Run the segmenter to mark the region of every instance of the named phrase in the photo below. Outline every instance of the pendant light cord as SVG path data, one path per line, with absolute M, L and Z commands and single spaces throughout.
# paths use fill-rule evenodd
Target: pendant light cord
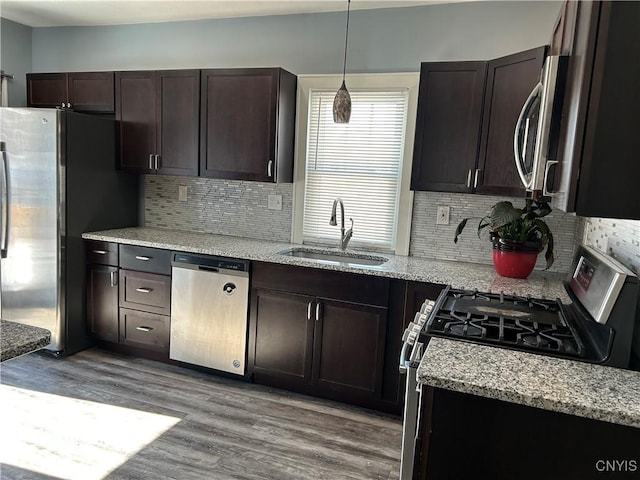
M 348 44 L 349 19 L 350 13 L 350 4 L 351 0 L 348 0 L 347 20 L 346 23 L 345 44 L 344 56 L 343 69 L 343 81 L 344 83 L 346 72 L 347 50 Z

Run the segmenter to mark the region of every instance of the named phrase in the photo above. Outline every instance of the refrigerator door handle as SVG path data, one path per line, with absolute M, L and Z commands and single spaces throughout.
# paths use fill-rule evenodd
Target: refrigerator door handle
M 9 209 L 8 211 L 9 194 L 8 190 L 9 188 L 7 172 L 6 150 L 3 143 L 0 147 L 0 153 L 2 157 L 1 168 L 1 177 L 0 179 L 2 188 L 1 195 L 0 216 L 1 214 L 2 222 L 0 236 L 0 258 L 7 258 L 8 241 L 9 231 Z

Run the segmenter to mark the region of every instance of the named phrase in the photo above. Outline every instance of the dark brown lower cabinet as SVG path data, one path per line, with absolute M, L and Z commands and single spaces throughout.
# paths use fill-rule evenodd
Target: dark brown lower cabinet
M 316 305 L 318 315 L 316 321 L 314 349 L 314 379 L 319 391 L 342 397 L 365 400 L 369 398 L 379 399 L 382 387 L 387 316 L 387 308 L 343 302 L 334 300 L 318 299 Z
M 575 416 L 452 391 L 425 387 L 420 434 L 421 441 L 418 478 L 432 480 L 451 479 L 534 480 L 602 479 L 636 478 L 640 469 L 638 454 L 640 442 L 640 429 Z
M 313 297 L 260 289 L 252 291 L 251 308 L 252 327 L 250 331 L 251 357 L 251 371 L 258 377 L 271 378 L 284 388 L 304 387 L 311 384 L 311 376 L 314 322 L 308 320 L 308 313 L 312 307 Z
M 113 266 L 93 264 L 87 265 L 87 321 L 89 333 L 92 337 L 101 340 L 118 343 L 118 268 Z
M 397 363 L 397 359 L 387 356 L 387 333 L 389 326 L 390 279 L 283 265 L 254 263 L 250 313 L 248 356 L 248 369 L 255 382 L 364 406 L 398 413 L 397 380 L 397 365 L 392 369 L 387 363 Z M 401 335 L 388 341 L 400 342 Z M 399 315 L 394 320 L 401 323 L 403 316 Z

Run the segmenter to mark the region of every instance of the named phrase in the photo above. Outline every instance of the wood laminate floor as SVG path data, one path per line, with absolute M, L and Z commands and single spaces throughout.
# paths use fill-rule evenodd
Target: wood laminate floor
M 32 354 L 3 363 L 0 372 L 0 454 L 2 479 L 155 479 L 271 479 L 284 480 L 398 479 L 402 424 L 399 418 L 349 406 L 142 359 L 124 356 L 94 348 L 63 359 L 53 358 L 45 354 Z

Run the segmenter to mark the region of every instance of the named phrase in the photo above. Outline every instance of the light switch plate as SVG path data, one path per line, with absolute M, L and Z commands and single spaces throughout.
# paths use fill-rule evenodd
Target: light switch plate
M 449 221 L 450 213 L 450 207 L 448 206 L 438 206 L 437 211 L 437 217 L 436 224 L 441 225 L 447 225 L 451 222 Z
M 178 188 L 178 200 L 184 202 L 186 202 L 188 197 L 188 187 L 185 185 L 179 185 Z
M 269 195 L 268 198 L 268 209 L 277 210 L 282 210 L 282 195 Z

